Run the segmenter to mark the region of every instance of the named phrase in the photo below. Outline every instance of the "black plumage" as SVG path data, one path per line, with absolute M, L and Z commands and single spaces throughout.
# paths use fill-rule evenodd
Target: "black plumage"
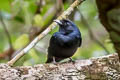
M 71 58 L 69 57 L 73 56 L 77 49 L 77 48 L 81 46 L 82 38 L 81 39 L 81 34 L 78 28 L 77 27 L 72 21 L 64 19 L 65 20 L 55 20 L 55 21 L 60 27 L 59 26 L 59 31 L 53 34 L 50 40 L 49 46 L 48 49 L 48 55 L 46 63 L 49 63 L 54 61 L 58 62 L 66 58 Z

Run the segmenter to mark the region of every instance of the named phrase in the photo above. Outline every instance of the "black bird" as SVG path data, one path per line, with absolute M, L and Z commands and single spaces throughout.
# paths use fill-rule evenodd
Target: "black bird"
M 57 62 L 58 62 L 66 58 L 71 58 L 69 57 L 73 56 L 77 49 L 77 48 L 81 46 L 82 38 L 81 39 L 81 34 L 79 30 L 75 24 L 71 21 L 69 20 L 64 19 L 62 20 L 54 20 L 59 26 L 59 31 L 53 34 L 50 40 L 49 46 L 48 49 L 48 55 L 46 63 Z

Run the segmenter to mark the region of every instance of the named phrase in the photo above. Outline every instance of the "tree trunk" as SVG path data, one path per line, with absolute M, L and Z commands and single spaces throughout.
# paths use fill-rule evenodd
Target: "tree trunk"
M 98 8 L 99 13 L 99 17 L 101 21 L 101 22 L 105 28 L 106 28 L 110 35 L 110 37 L 118 54 L 120 59 L 120 0 L 96 0 L 96 1 Z

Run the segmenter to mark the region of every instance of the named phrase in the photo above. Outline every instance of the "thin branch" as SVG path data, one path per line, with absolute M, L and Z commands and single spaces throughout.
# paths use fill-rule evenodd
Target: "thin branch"
M 11 39 L 8 29 L 7 31 L 7 27 L 5 23 L 4 22 L 1 11 L 0 14 L 0 20 L 3 26 L 5 32 L 7 36 L 10 47 L 13 48 Z
M 43 17 L 43 20 L 45 20 L 50 16 L 48 15 L 52 15 L 50 14 L 54 15 L 49 21 L 49 22 L 40 28 L 34 27 L 36 28 L 32 27 L 29 29 L 33 31 L 30 31 L 30 39 L 31 41 L 43 31 L 47 28 L 58 15 L 60 15 L 63 9 L 62 6 L 62 0 L 57 0 L 55 5 L 54 5 L 50 8 L 49 9 L 45 14 Z M 58 4 L 59 2 L 59 6 Z M 38 14 L 37 12 L 36 14 Z M 38 7 L 39 7 L 39 6 L 38 5 Z M 37 29 L 37 30 L 36 31 L 36 29 Z
M 39 0 L 38 2 L 37 0 L 36 6 L 37 4 L 37 8 L 35 14 L 37 14 L 41 13 L 41 7 L 44 5 L 42 4 L 44 0 Z
M 45 30 L 35 38 L 32 42 L 19 53 L 11 60 L 8 62 L 8 66 L 9 64 L 11 66 L 23 56 L 26 54 L 24 53 L 26 53 L 38 43 L 40 39 L 41 39 L 47 35 L 51 30 L 55 28 L 57 24 L 54 22 L 49 26 L 47 26 L 49 27 Z M 74 9 L 75 8 L 83 2 L 83 0 L 75 0 L 75 2 L 65 11 L 57 18 L 59 20 L 66 19 L 71 13 Z
M 81 21 L 82 19 L 83 25 L 84 23 L 87 28 L 88 28 L 89 34 L 90 35 L 92 40 L 93 40 L 101 47 L 105 50 L 108 55 L 109 53 L 109 52 L 105 46 L 96 38 L 95 39 L 94 34 L 92 30 L 86 20 L 83 15 L 80 11 L 79 9 L 79 12 L 81 16 Z
M 9 0 L 8 1 L 10 7 L 10 11 L 13 12 L 12 7 L 13 9 L 12 3 L 12 2 L 13 1 Z
M 40 28 L 35 27 L 35 28 L 33 27 L 29 28 L 33 30 L 34 31 L 30 31 L 30 34 L 29 32 L 30 36 L 30 39 L 31 41 L 43 31 L 47 28 L 47 25 L 48 27 L 53 20 L 54 18 L 55 20 L 55 16 L 53 16 L 51 20 L 46 24 L 39 29 Z M 55 5 L 53 6 L 45 13 L 45 16 L 43 16 L 44 21 L 50 14 L 52 14 L 56 15 L 58 12 L 55 8 Z M 37 30 L 36 31 L 36 29 L 37 29 Z
M 12 54 L 14 51 L 12 44 L 11 38 L 8 30 L 7 31 L 7 27 L 4 22 L 1 11 L 0 13 L 0 20 L 3 26 L 5 32 L 7 36 L 10 48 L 2 53 L 0 55 L 0 59 L 5 58 L 6 58 L 10 59 Z
M 10 48 L 5 51 L 1 53 L 0 54 L 0 59 L 6 59 L 10 60 L 12 56 L 12 54 L 16 51 L 12 48 Z

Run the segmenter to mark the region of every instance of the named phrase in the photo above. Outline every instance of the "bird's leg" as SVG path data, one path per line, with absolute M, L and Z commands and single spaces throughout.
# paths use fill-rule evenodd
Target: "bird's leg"
M 69 60 L 71 63 L 73 61 L 71 57 L 70 56 Z
M 56 64 L 55 57 L 53 55 L 53 63 Z
M 70 56 L 69 61 L 70 62 L 75 63 L 75 62 Z
M 69 62 L 73 62 L 73 60 L 70 56 L 69 61 Z

